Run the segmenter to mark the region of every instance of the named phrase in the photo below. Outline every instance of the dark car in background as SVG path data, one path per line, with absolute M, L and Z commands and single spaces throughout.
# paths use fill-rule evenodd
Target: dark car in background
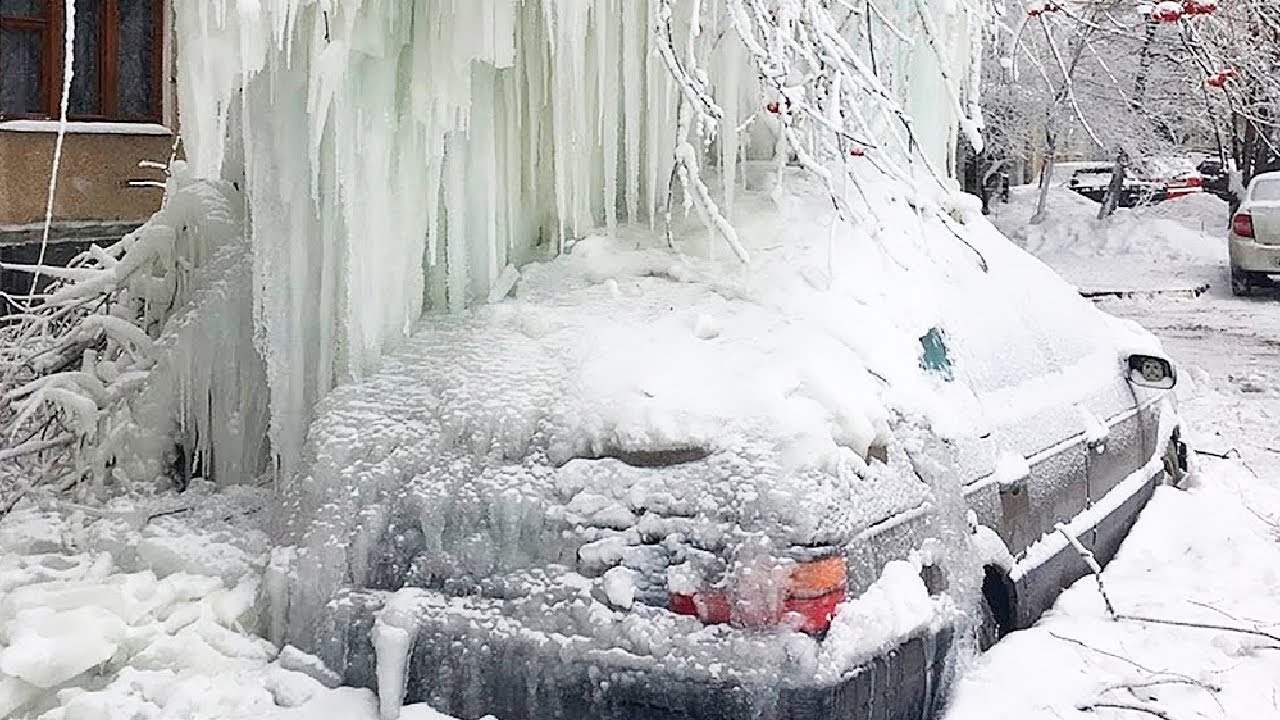
M 1230 182 L 1227 170 L 1222 161 L 1217 159 L 1208 159 L 1199 163 L 1196 169 L 1202 178 L 1201 184 L 1203 191 L 1211 193 L 1227 202 L 1231 202 Z
M 1096 202 L 1103 202 L 1112 179 L 1114 166 L 1110 164 L 1100 165 L 1076 169 L 1067 184 L 1068 188 L 1077 193 Z M 1121 207 L 1133 207 L 1161 202 L 1169 198 L 1169 191 L 1164 183 L 1142 179 L 1126 171 L 1118 204 Z

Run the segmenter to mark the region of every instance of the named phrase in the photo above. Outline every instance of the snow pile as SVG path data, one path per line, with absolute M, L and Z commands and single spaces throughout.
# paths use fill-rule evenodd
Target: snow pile
M 1226 260 L 1227 203 L 1208 193 L 1193 194 L 1149 206 L 1117 209 L 1113 217 L 1100 221 L 1096 219 L 1099 204 L 1057 184 L 1050 188 L 1045 222 L 1030 226 L 1040 189 L 1031 185 L 1012 189 L 1010 204 L 993 204 L 992 222 L 1010 238 L 1055 268 L 1069 280 L 1088 290 L 1142 290 L 1193 287 L 1204 273 L 1199 267 L 1215 268 Z
M 1032 629 L 1012 635 L 992 649 L 959 684 L 946 720 L 1049 720 L 1094 718 L 1107 707 L 1143 708 L 1117 712 L 1219 719 L 1274 716 L 1276 679 L 1280 674 L 1275 641 L 1254 631 L 1276 635 L 1280 612 L 1274 600 L 1280 592 L 1280 579 L 1270 570 L 1280 562 L 1273 508 L 1280 507 L 1280 498 L 1273 481 L 1253 476 L 1237 463 L 1208 461 L 1199 486 L 1185 492 L 1161 487 L 1104 575 L 1107 591 L 1119 613 L 1208 626 L 1196 627 L 1109 620 L 1093 577 L 1083 578 L 1061 596 L 1056 606 Z
M 942 626 L 944 621 L 951 619 L 945 602 L 931 597 L 921 577 L 919 564 L 896 559 L 886 564 L 882 576 L 864 593 L 841 606 L 821 647 L 821 666 L 825 671 L 837 670 L 835 677 L 840 677 L 839 670 L 850 667 L 875 655 L 890 652 L 901 644 L 902 640 Z
M 370 373 L 427 309 L 455 311 L 504 293 L 516 267 L 557 254 L 596 226 L 660 222 L 671 203 L 691 202 L 728 239 L 734 232 L 717 208 L 734 206 L 742 161 L 798 155 L 805 164 L 867 164 L 905 176 L 943 176 L 952 162 L 958 127 L 975 136 L 980 123 L 966 90 L 975 83 L 982 10 L 963 2 L 920 0 L 884 3 L 864 23 L 839 9 L 783 2 L 769 18 L 738 0 L 573 1 L 555 0 L 274 0 L 181 0 L 174 4 L 184 145 L 198 175 L 243 179 L 248 201 L 254 262 L 256 320 L 271 389 L 271 442 L 287 473 L 294 471 L 313 406 L 333 385 Z M 820 21 L 825 44 L 800 52 L 774 46 L 792 27 Z M 830 157 L 812 157 L 813 138 L 829 135 Z M 702 183 L 700 169 L 715 170 L 722 186 L 714 192 Z M 828 74 L 841 66 L 854 69 L 858 82 Z M 843 173 L 819 169 L 838 184 Z M 796 38 L 815 42 L 807 29 Z
M 253 677 L 276 655 L 273 646 L 248 634 L 258 623 L 255 607 L 259 571 L 268 539 L 248 519 L 262 508 L 262 496 L 245 489 L 217 496 L 199 482 L 186 495 L 114 501 L 102 508 L 80 508 L 50 501 L 46 509 L 27 503 L 0 521 L 0 715 L 58 720 L 87 717 L 159 717 L 227 715 L 275 704 L 261 681 L 237 687 L 235 676 Z
M 269 542 L 258 526 L 267 497 L 263 492 L 241 488 L 215 493 L 211 484 L 196 480 L 187 492 L 116 501 L 95 509 L 49 500 L 43 505 L 28 501 L 0 521 L 0 716 L 17 720 L 168 720 L 200 718 L 211 720 L 377 720 L 376 699 L 370 691 L 336 687 L 339 679 L 318 660 L 291 647 L 278 649 L 255 635 L 263 626 L 258 593 Z M 448 720 L 426 706 L 408 706 L 402 720 Z
M 1112 217 L 1101 221 L 1096 220 L 1099 204 L 1063 187 L 1050 188 L 1046 220 L 1040 225 L 1028 224 L 1038 199 L 1039 189 L 1032 185 L 1012 189 L 1010 204 L 993 204 L 993 223 L 1007 235 L 1038 256 L 1073 255 L 1084 257 L 1103 256 L 1135 262 L 1154 262 L 1175 263 L 1192 261 L 1213 262 L 1225 257 L 1226 202 L 1208 193 L 1193 194 L 1153 205 L 1134 208 L 1119 208 Z

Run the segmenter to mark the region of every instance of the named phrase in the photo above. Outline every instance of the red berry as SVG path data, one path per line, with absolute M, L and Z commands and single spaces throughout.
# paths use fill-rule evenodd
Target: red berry
M 768 103 L 766 107 L 767 111 L 773 114 L 779 114 L 780 110 L 779 102 L 773 101 Z

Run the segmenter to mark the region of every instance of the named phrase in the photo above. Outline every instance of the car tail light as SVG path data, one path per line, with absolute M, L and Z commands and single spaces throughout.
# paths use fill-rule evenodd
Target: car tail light
M 1238 213 L 1232 217 L 1232 232 L 1239 237 L 1250 238 L 1254 238 L 1254 230 L 1251 216 L 1247 213 Z
M 838 606 L 846 599 L 847 575 L 845 560 L 841 554 L 816 560 L 796 563 L 790 569 L 780 603 L 772 603 L 772 607 L 751 607 L 751 600 L 737 597 L 735 593 L 721 589 L 700 590 L 693 595 L 674 593 L 669 596 L 668 609 L 674 613 L 692 616 L 707 624 L 731 624 L 742 627 L 755 627 L 789 624 L 803 632 L 813 634 L 826 632 Z

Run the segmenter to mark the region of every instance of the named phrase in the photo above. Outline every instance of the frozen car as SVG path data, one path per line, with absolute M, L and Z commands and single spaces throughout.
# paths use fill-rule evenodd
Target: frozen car
M 1047 268 L 996 233 L 967 196 L 903 195 L 887 182 L 863 186 L 884 227 L 835 219 L 826 192 L 792 178 L 793 195 L 749 194 L 734 216 L 740 240 L 754 256 L 749 270 L 706 241 L 700 225 L 676 233 L 671 247 L 662 232 L 626 227 L 582 239 L 557 260 L 525 266 L 513 298 L 462 315 L 430 319 L 371 377 L 339 389 L 322 403 L 309 440 L 309 459 L 280 508 L 291 550 L 279 550 L 267 578 L 274 638 L 315 652 L 348 683 L 377 688 L 388 717 L 401 701 L 423 701 L 461 718 L 921 718 L 931 713 L 959 657 L 1034 621 L 1063 588 L 1087 572 L 1071 538 L 1107 562 L 1157 484 L 1180 476 L 1186 466 L 1173 401 L 1174 370 L 1150 335 L 1102 314 Z
M 1248 295 L 1254 288 L 1272 285 L 1271 277 L 1280 274 L 1280 172 L 1258 174 L 1250 183 L 1243 201 L 1232 218 L 1228 237 L 1231 287 L 1234 295 Z

